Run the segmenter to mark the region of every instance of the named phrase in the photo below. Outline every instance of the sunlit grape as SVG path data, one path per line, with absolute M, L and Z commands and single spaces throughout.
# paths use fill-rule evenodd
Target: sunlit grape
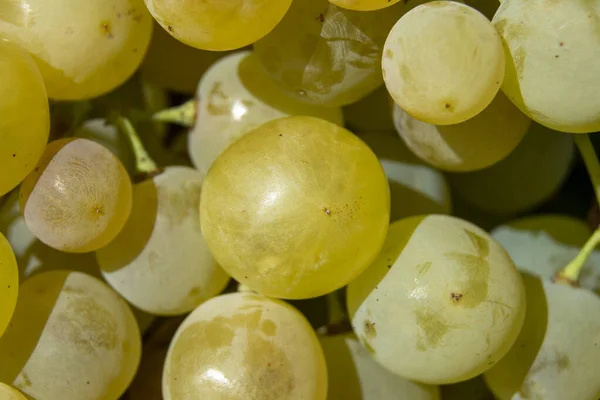
M 27 398 L 21 393 L 15 389 L 7 385 L 0 382 L 0 399 L 5 400 L 27 400 Z
M 14 254 L 9 243 L 2 233 L 0 233 L 0 338 L 9 324 L 15 308 L 19 286 L 18 269 Z
M 203 234 L 215 258 L 232 277 L 254 290 L 273 297 L 292 298 L 309 298 L 328 293 L 344 285 L 368 266 L 379 251 L 384 240 L 390 213 L 390 196 L 386 176 L 376 157 L 365 143 L 346 130 L 332 123 L 314 117 L 288 117 L 269 122 L 243 136 L 220 155 L 211 168 L 203 184 L 200 207 Z
M 392 115 L 393 107 L 394 103 L 389 94 L 385 86 L 381 85 L 378 89 L 366 97 L 343 108 L 343 113 L 345 121 L 350 130 L 354 132 L 394 131 L 394 123 Z

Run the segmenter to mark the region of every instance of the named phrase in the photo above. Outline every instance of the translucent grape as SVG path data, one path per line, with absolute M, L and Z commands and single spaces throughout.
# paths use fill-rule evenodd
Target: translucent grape
M 175 315 L 190 312 L 204 301 L 220 293 L 230 278 L 215 262 L 203 238 L 200 226 L 199 205 L 203 174 L 188 167 L 168 167 L 160 174 L 134 186 L 132 213 L 125 226 L 114 240 L 96 252 L 96 257 L 103 276 L 111 286 L 134 306 L 154 315 Z
M 232 54 L 218 61 L 206 72 L 199 84 L 196 98 L 198 99 L 196 123 L 189 136 L 189 148 L 190 156 L 194 164 L 201 172 L 206 173 L 216 158 L 226 147 L 245 133 L 271 120 L 292 115 L 305 115 L 323 118 L 339 125 L 344 124 L 340 107 L 325 107 L 307 104 L 292 97 L 272 80 L 264 71 L 253 52 L 244 51 Z
M 174 400 L 186 398 L 227 399 L 254 399 L 325 400 L 327 392 L 327 376 L 325 360 L 317 338 L 310 325 L 298 311 L 286 303 L 251 293 L 234 293 L 217 297 L 207 301 L 190 314 L 179 328 L 169 348 L 163 374 L 163 395 L 166 400 Z
M 43 77 L 49 97 L 56 100 L 77 100 L 95 97 L 112 90 L 126 81 L 140 65 L 150 41 L 152 30 L 152 19 L 145 8 L 142 0 L 88 0 L 84 2 L 77 0 L 53 0 L 51 4 L 44 0 L 21 0 L 19 1 L 5 1 L 0 4 L 0 34 L 19 44 L 33 55 Z
M 391 28 L 402 14 L 404 9 L 403 1 L 385 10 L 367 12 L 347 10 L 334 5 L 327 0 L 295 0 L 282 22 L 268 35 L 256 43 L 254 47 L 256 53 L 269 74 L 292 94 L 307 102 L 332 106 L 339 106 L 353 103 L 368 95 L 383 83 L 381 68 L 381 57 L 385 40 Z
M 11 387 L 0 382 L 0 399 L 5 400 L 28 400 L 25 396 L 15 389 Z
M 218 51 L 238 49 L 253 43 L 267 34 L 279 23 L 289 8 L 293 0 L 204 0 L 199 2 L 194 0 L 145 0 L 146 5 L 159 24 L 173 36 L 180 41 L 197 49 Z
M 394 122 L 392 116 L 392 112 L 394 103 L 384 85 L 381 85 L 378 89 L 366 97 L 343 108 L 343 113 L 345 121 L 350 130 L 354 132 L 394 131 Z
M 419 157 L 426 162 L 442 170 L 455 171 L 472 171 L 489 167 L 504 158 L 515 149 L 527 132 L 532 122 L 500 92 L 488 107 L 476 116 L 461 123 L 453 125 L 434 125 L 420 121 L 407 113 L 398 106 L 394 107 L 394 119 L 397 131 L 409 148 Z
M 28 175 L 43 153 L 48 139 L 50 128 L 49 109 L 44 84 L 36 65 L 27 53 L 15 45 L 0 38 L 0 74 L 3 78 L 0 83 L 0 140 L 0 197 L 14 188 Z M 0 3 L 0 16 L 2 7 Z
M 9 243 L 2 233 L 0 233 L 0 320 L 0 338 L 8 326 L 14 311 L 17 300 L 17 296 L 19 288 L 19 280 L 17 263 L 13 252 Z
M 379 251 L 384 241 L 390 214 L 390 197 L 386 176 L 376 157 L 364 142 L 339 126 L 317 118 L 303 116 L 283 118 L 269 122 L 243 136 L 218 157 L 204 181 L 200 204 L 202 231 L 212 253 L 221 266 L 234 278 L 252 289 L 269 296 L 285 298 L 309 298 L 325 294 L 343 286 L 367 267 Z
M 340 7 L 352 10 L 365 11 L 370 11 L 385 8 L 394 4 L 402 0 L 329 0 L 334 4 Z
M 106 245 L 116 236 L 125 224 L 131 210 L 132 192 L 131 183 L 127 172 L 120 161 L 108 150 L 99 144 L 86 139 L 62 139 L 50 143 L 40 161 L 33 171 L 22 184 L 20 201 L 27 226 L 44 243 L 58 250 L 70 252 L 86 252 L 93 251 Z
M 376 360 L 389 370 L 408 379 L 434 384 L 447 384 L 465 380 L 476 376 L 492 366 L 506 354 L 514 342 L 522 325 L 525 311 L 525 294 L 520 275 L 504 249 L 484 231 L 472 224 L 454 217 L 439 215 L 409 217 L 393 223 L 390 227 L 384 248 L 374 263 L 361 275 L 348 285 L 347 295 L 348 307 L 354 331 Z
M 131 381 L 139 364 L 141 344 L 140 333 L 133 315 L 126 303 L 102 282 L 86 274 L 66 271 L 54 271 L 36 275 L 23 283 L 14 316 L 10 326 L 0 341 L 0 380 L 9 384 L 37 400 L 58 400 L 82 398 L 107 400 L 119 398 Z
M 419 6 L 404 15 L 392 29 L 385 43 L 382 65 L 386 87 L 397 104 L 410 115 L 422 121 L 438 125 L 457 124 L 476 116 L 490 104 L 498 92 L 503 81 L 505 66 L 505 57 L 500 37 L 488 19 L 476 10 L 466 5 L 451 1 L 434 1 Z

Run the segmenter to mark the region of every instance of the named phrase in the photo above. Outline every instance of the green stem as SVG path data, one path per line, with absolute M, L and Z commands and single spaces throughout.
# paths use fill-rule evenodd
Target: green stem
M 339 290 L 334 292 L 330 293 L 326 297 L 328 313 L 328 324 L 318 329 L 317 333 L 322 336 L 329 336 L 349 332 L 353 329 L 352 328 L 344 307 L 340 298 L 340 294 Z
M 136 171 L 139 174 L 143 176 L 151 176 L 159 172 L 159 168 L 149 155 L 139 137 L 133 125 L 128 118 L 118 116 L 115 121 L 115 123 L 119 129 L 128 139 L 135 157 Z
M 592 235 L 584 245 L 577 256 L 563 269 L 555 276 L 555 281 L 567 283 L 574 286 L 578 286 L 578 281 L 580 273 L 583 268 L 586 261 L 600 242 L 600 227 Z
M 600 206 L 600 164 L 588 134 L 576 134 L 573 135 L 575 143 L 576 144 L 586 166 L 589 175 L 593 185 L 597 201 Z
M 184 104 L 157 112 L 153 116 L 153 120 L 162 122 L 178 124 L 187 127 L 191 127 L 195 124 L 197 113 L 197 103 L 196 99 L 191 99 Z

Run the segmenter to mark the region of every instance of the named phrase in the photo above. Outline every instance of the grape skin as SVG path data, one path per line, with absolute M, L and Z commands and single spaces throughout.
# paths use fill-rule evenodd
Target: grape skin
M 0 338 L 8 326 L 15 309 L 19 288 L 18 269 L 14 254 L 9 243 L 2 233 L 0 233 L 0 282 L 2 283 L 0 286 Z
M 380 9 L 385 8 L 397 3 L 397 2 L 401 0 L 329 0 L 334 4 L 340 7 L 352 10 L 363 11 L 371 11 Z
M 0 399 L 5 400 L 28 400 L 25 396 L 15 389 L 7 385 L 0 382 Z

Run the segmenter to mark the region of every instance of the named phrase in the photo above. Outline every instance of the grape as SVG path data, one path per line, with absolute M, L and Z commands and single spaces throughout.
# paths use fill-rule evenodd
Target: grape
M 393 101 L 384 85 L 381 85 L 378 89 L 358 102 L 345 106 L 343 110 L 344 119 L 349 128 L 353 131 L 363 132 L 384 131 L 390 131 L 394 130 L 394 122 L 392 117 Z
M 0 399 L 5 400 L 26 400 L 28 399 L 15 389 L 11 387 L 0 382 Z
M 328 387 L 328 398 L 342 400 L 390 400 L 394 399 L 427 400 L 440 400 L 439 387 L 426 385 L 404 379 L 388 371 L 378 364 L 357 340 L 349 335 L 338 335 L 320 338 L 327 364 L 329 378 Z
M 505 80 L 502 89 L 521 110 L 537 122 L 552 129 L 573 133 L 587 133 L 600 130 L 600 83 L 597 78 L 597 72 L 600 68 L 600 37 L 598 33 L 598 18 L 600 18 L 600 0 L 578 1 L 530 0 L 513 0 L 503 2 L 493 19 L 494 26 L 506 42 L 507 66 Z
M 545 128 L 533 122 L 528 132 L 516 149 L 503 160 L 488 168 L 479 171 L 447 175 L 457 197 L 461 197 L 472 206 L 491 213 L 508 215 L 528 210 L 550 198 L 560 187 L 570 172 L 574 155 L 574 145 L 571 136 Z
M 99 280 L 79 272 L 53 271 L 36 275 L 23 283 L 14 316 L 10 326 L 0 341 L 0 381 L 6 382 L 37 400 L 90 399 L 117 399 L 132 380 L 139 363 L 141 343 L 140 333 L 132 312 L 122 299 Z
M 203 175 L 197 171 L 186 167 L 169 167 L 160 174 L 134 186 L 132 213 L 127 223 L 118 236 L 105 247 L 97 250 L 97 260 L 104 277 L 113 288 L 133 305 L 151 314 L 160 315 L 175 315 L 190 312 L 205 300 L 216 295 L 224 289 L 229 278 L 214 260 L 203 238 L 200 226 L 199 205 Z
M 375 258 L 384 241 L 390 214 L 390 197 L 386 176 L 376 157 L 366 144 L 346 130 L 321 119 L 301 116 L 283 118 L 268 122 L 243 136 L 217 158 L 204 181 L 200 204 L 202 231 L 212 253 L 221 266 L 234 278 L 252 289 L 269 296 L 294 299 L 316 297 L 340 288 L 357 275 Z
M 395 102 L 410 115 L 422 121 L 438 125 L 457 124 L 476 116 L 490 104 L 498 92 L 502 83 L 505 69 L 505 57 L 500 37 L 488 19 L 476 10 L 466 5 L 451 1 L 435 1 L 418 6 L 404 15 L 392 29 L 385 43 L 382 65 L 385 83 Z
M 204 0 L 199 2 L 195 0 L 145 0 L 148 9 L 160 25 L 178 40 L 197 49 L 218 51 L 238 49 L 253 43 L 267 34 L 279 23 L 289 8 L 293 0 Z
M 381 56 L 385 40 L 393 25 L 403 13 L 404 8 L 403 1 L 385 10 L 368 12 L 352 11 L 337 7 L 326 0 L 295 0 L 282 22 L 269 34 L 255 44 L 254 50 L 269 74 L 292 94 L 304 101 L 331 106 L 339 106 L 353 103 L 368 95 L 383 83 L 381 68 Z
M 600 396 L 600 370 L 597 363 L 600 358 L 600 298 L 588 290 L 542 280 L 524 275 L 527 295 L 527 308 L 524 326 L 515 344 L 504 358 L 484 374 L 485 381 L 499 400 L 527 398 L 597 400 Z
M 20 183 L 33 168 L 43 153 L 49 136 L 50 127 L 49 110 L 44 84 L 36 65 L 28 54 L 15 45 L 4 40 L 0 36 L 0 74 L 3 78 L 0 85 L 0 144 L 0 196 L 6 194 Z M 2 7 L 0 3 L 0 15 L 2 15 Z
M 140 65 L 150 41 L 152 30 L 152 20 L 141 0 L 53 0 L 50 5 L 46 0 L 3 1 L 0 5 L 0 34 L 19 44 L 33 55 L 43 77 L 50 98 L 56 100 L 80 100 L 94 97 L 112 90 L 126 81 Z
M 26 178 L 21 187 L 21 206 L 28 227 L 41 241 L 57 250 L 82 253 L 95 250 L 108 244 L 119 232 L 125 224 L 131 210 L 131 184 L 128 174 L 119 160 L 108 150 L 95 142 L 85 139 L 62 139 L 50 143 L 40 161 L 32 173 Z
M 14 311 L 17 300 L 17 296 L 19 288 L 18 269 L 14 254 L 9 243 L 2 233 L 0 233 L 0 320 L 0 338 L 8 326 Z
M 447 384 L 465 380 L 476 376 L 492 366 L 506 354 L 516 339 L 523 322 L 525 307 L 525 293 L 520 276 L 505 250 L 484 231 L 472 224 L 454 217 L 439 215 L 406 218 L 391 224 L 384 247 L 377 259 L 365 272 L 348 285 L 347 294 L 348 308 L 354 331 L 376 360 L 389 370 L 408 379 L 434 384 Z
M 329 0 L 334 4 L 340 7 L 352 10 L 365 11 L 370 11 L 385 8 L 397 3 L 397 2 L 401 0 Z
M 189 136 L 189 146 L 190 156 L 194 164 L 201 172 L 206 173 L 219 154 L 231 143 L 250 130 L 270 120 L 291 115 L 305 115 L 323 118 L 339 125 L 344 124 L 341 110 L 337 107 L 331 108 L 307 104 L 292 97 L 266 75 L 254 54 L 248 51 L 241 51 L 227 56 L 218 61 L 209 69 L 200 82 L 197 94 L 198 104 L 197 108 L 198 112 L 197 121 Z
M 202 304 L 189 315 L 177 331 L 168 351 L 163 374 L 163 395 L 166 400 L 174 400 L 187 398 L 228 399 L 284 399 L 325 400 L 327 389 L 327 372 L 322 350 L 315 334 L 308 322 L 298 311 L 286 303 L 252 293 L 234 293 L 214 298 Z
M 485 110 L 467 121 L 453 125 L 434 125 L 419 121 L 397 106 L 394 109 L 394 119 L 397 131 L 410 149 L 421 159 L 438 168 L 450 171 L 472 171 L 489 167 L 504 158 L 515 149 L 525 135 L 532 122 L 500 92 Z

